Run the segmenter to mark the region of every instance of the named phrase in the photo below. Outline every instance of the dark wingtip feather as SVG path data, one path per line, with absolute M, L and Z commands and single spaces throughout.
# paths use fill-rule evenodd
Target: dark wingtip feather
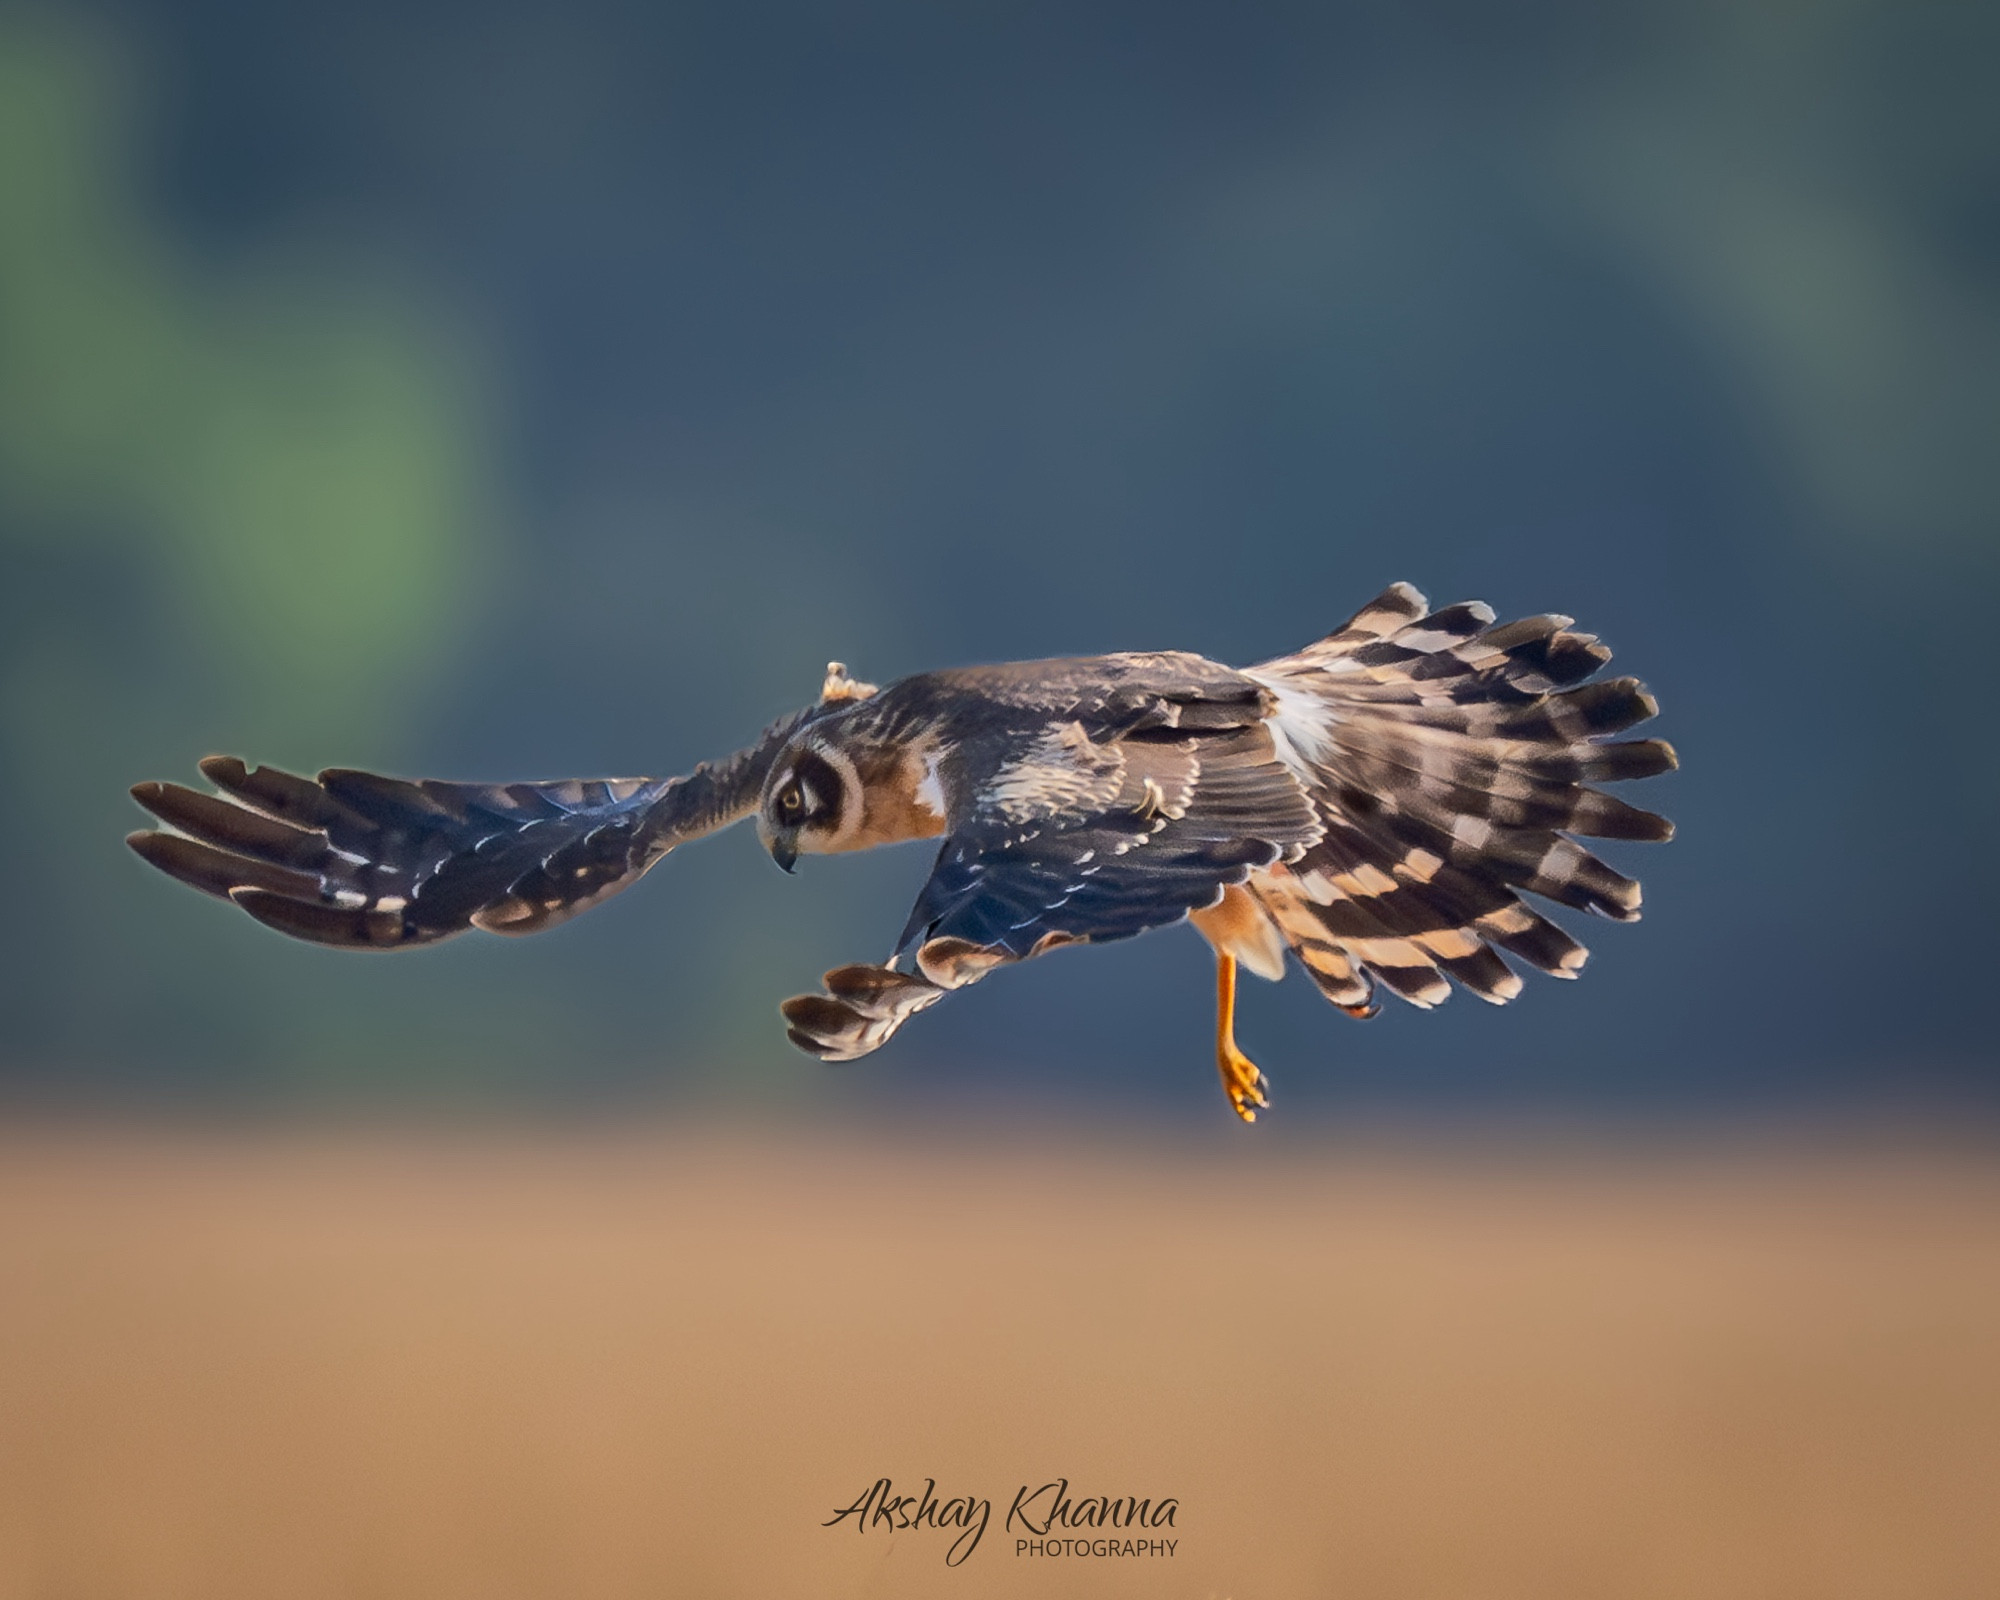
M 416 941 L 400 912 L 372 912 L 365 909 L 343 909 L 316 902 L 306 902 L 256 887 L 240 887 L 231 891 L 229 897 L 255 920 L 280 932 L 308 942 L 337 947 L 359 949 L 391 949 Z
M 1398 627 L 1424 616 L 1428 603 L 1423 594 L 1406 581 L 1392 584 L 1328 636 L 1327 642 L 1381 637 Z
M 780 1010 L 787 1024 L 787 1036 L 797 1047 L 822 1060 L 846 1061 L 868 1053 L 887 1037 L 878 1021 L 849 1001 L 822 994 L 795 996 L 781 1003 Z M 882 1038 L 871 1039 L 871 1034 L 882 1032 Z
M 339 804 L 315 782 L 271 765 L 250 768 L 244 761 L 230 756 L 209 756 L 199 763 L 200 770 L 215 786 L 236 801 L 265 815 L 308 830 L 340 825 L 367 826 L 357 813 Z
M 190 858 L 186 848 L 194 843 L 172 834 L 154 830 L 139 830 L 127 835 L 124 843 L 151 866 L 193 889 L 227 900 L 231 889 L 237 886 L 237 875 L 232 871 L 218 870 L 208 859 Z M 206 857 L 227 858 L 199 846 L 193 846 Z
M 851 1004 L 824 994 L 808 994 L 789 998 L 780 1004 L 780 1013 L 793 1028 L 811 1029 L 818 1037 L 833 1034 L 854 1021 L 854 1009 Z
M 1656 716 L 1659 710 L 1658 702 L 1635 677 L 1622 677 L 1587 684 L 1567 690 L 1552 698 L 1550 710 L 1559 725 L 1579 720 L 1590 736 L 1612 734 Z
M 1662 739 L 1645 739 L 1581 745 L 1549 758 L 1530 758 L 1530 766 L 1556 781 L 1624 782 L 1658 775 L 1678 769 L 1678 757 L 1673 747 Z
M 1646 842 L 1665 842 L 1673 837 L 1673 823 L 1658 814 L 1635 807 L 1612 796 L 1588 789 L 1575 803 L 1571 820 L 1559 825 L 1572 834 Z
M 203 842 L 251 858 L 297 869 L 312 869 L 326 856 L 325 838 L 222 797 L 171 783 L 148 783 L 134 788 L 133 797 L 144 807 L 179 831 Z
M 159 831 L 141 831 L 128 835 L 125 843 L 152 866 L 198 891 L 225 899 L 240 887 L 267 890 L 288 897 L 316 898 L 319 886 L 315 875 L 292 870 L 279 864 L 247 858 L 181 835 Z
M 1540 668 L 1550 681 L 1563 686 L 1578 683 L 1611 660 L 1613 652 L 1595 636 L 1559 630 L 1549 637 L 1541 654 Z
M 426 825 L 463 821 L 462 817 L 418 784 L 356 769 L 328 768 L 318 773 L 317 782 L 329 797 L 378 825 L 393 826 Z
M 1482 1000 L 1490 1004 L 1503 1005 L 1518 997 L 1525 988 L 1522 981 L 1491 948 L 1482 945 L 1471 956 L 1442 958 L 1437 962 L 1441 969 Z
M 834 1047 L 796 1027 L 787 1026 L 786 1034 L 789 1042 L 802 1051 L 824 1061 L 838 1062 L 841 1058 L 834 1055 Z
M 180 826 L 184 816 L 201 803 L 229 805 L 223 801 L 176 783 L 161 781 L 150 781 L 132 786 L 130 792 L 133 799 L 153 815 L 175 826 Z

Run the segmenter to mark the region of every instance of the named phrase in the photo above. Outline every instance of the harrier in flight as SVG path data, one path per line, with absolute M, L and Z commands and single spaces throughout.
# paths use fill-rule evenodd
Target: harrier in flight
M 936 837 L 941 851 L 888 961 L 831 970 L 822 991 L 783 1003 L 790 1039 L 816 1057 L 846 1061 L 879 1049 L 911 1016 L 997 968 L 1067 945 L 1115 940 L 1187 919 L 1214 946 L 1218 967 L 1217 1063 L 1230 1105 L 1247 1122 L 1268 1104 L 1266 1079 L 1233 1040 L 1236 969 L 1280 980 L 1288 952 L 1327 999 L 1356 1017 L 1374 1014 L 1380 989 L 1427 1009 L 1459 985 L 1498 1005 L 1523 988 L 1502 953 L 1559 978 L 1576 977 L 1587 951 L 1523 899 L 1528 894 L 1624 922 L 1639 917 L 1640 887 L 1576 842 L 1576 836 L 1663 841 L 1672 825 L 1593 786 L 1670 771 L 1677 758 L 1664 740 L 1614 738 L 1658 710 L 1635 678 L 1589 681 L 1611 652 L 1555 614 L 1498 625 L 1486 605 L 1462 602 L 1433 612 L 1415 589 L 1398 583 L 1318 644 L 1242 670 L 1187 653 L 1123 654 L 941 670 L 875 689 L 831 665 L 819 701 L 773 724 L 752 747 L 681 777 L 469 785 L 330 769 L 313 780 L 219 756 L 199 764 L 220 795 L 152 781 L 132 792 L 168 829 L 131 834 L 130 846 L 157 868 L 301 940 L 382 951 L 432 943 L 474 927 L 510 936 L 547 929 L 630 885 L 677 846 L 750 816 L 774 861 Z

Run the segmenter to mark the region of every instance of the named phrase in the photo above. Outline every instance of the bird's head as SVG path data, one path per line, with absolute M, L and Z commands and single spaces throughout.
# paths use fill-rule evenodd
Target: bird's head
M 763 788 L 757 819 L 759 838 L 778 865 L 789 873 L 801 853 L 820 853 L 840 849 L 844 833 L 851 832 L 863 809 L 861 784 L 852 761 L 828 742 L 816 739 L 795 742 L 780 753 Z

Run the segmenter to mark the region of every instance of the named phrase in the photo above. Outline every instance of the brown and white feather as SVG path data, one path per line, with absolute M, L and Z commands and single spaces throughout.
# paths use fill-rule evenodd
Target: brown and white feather
M 1658 706 L 1633 678 L 1584 683 L 1611 655 L 1601 642 L 1553 614 L 1496 626 L 1490 609 L 1472 602 L 1430 613 L 1417 590 L 1397 584 L 1324 641 L 1245 672 L 1275 694 L 1282 749 L 1322 815 L 1326 836 L 1287 871 L 1252 878 L 1310 973 L 1333 969 L 1330 997 L 1351 1006 L 1354 988 L 1315 945 L 1330 943 L 1366 976 L 1422 1007 L 1445 999 L 1451 979 L 1495 1004 L 1515 998 L 1522 984 L 1498 953 L 1504 951 L 1557 976 L 1574 977 L 1587 955 L 1582 947 L 1521 900 L 1522 891 L 1623 922 L 1639 916 L 1640 888 L 1570 836 L 1665 840 L 1672 825 L 1588 785 L 1661 772 L 1676 764 L 1670 747 L 1658 740 L 1613 742 L 1608 738 L 1655 714 Z

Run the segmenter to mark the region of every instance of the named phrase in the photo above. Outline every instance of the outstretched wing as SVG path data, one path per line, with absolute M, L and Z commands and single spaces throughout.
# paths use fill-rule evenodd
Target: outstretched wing
M 474 927 L 514 936 L 552 927 L 628 886 L 675 846 L 738 820 L 753 809 L 771 761 L 810 709 L 774 724 L 754 747 L 683 777 L 496 784 L 408 781 L 334 768 L 312 779 L 218 755 L 199 764 L 218 795 L 158 781 L 136 785 L 133 798 L 174 830 L 135 832 L 126 842 L 149 863 L 198 890 L 233 901 L 260 922 L 303 940 L 349 948 L 398 949 L 439 941 Z
M 1524 892 L 1622 922 L 1638 918 L 1641 889 L 1570 836 L 1660 841 L 1671 837 L 1672 825 L 1593 786 L 1659 774 L 1676 765 L 1665 741 L 1612 737 L 1656 714 L 1657 705 L 1635 678 L 1587 682 L 1612 654 L 1597 638 L 1572 631 L 1569 617 L 1544 615 L 1498 625 L 1490 608 L 1471 602 L 1429 611 L 1421 593 L 1398 583 L 1325 640 L 1246 673 L 1278 694 L 1277 732 L 1290 745 L 1324 825 L 1324 836 L 1302 859 L 1259 884 L 1257 892 L 1306 969 L 1329 998 L 1352 1009 L 1369 1006 L 1376 981 L 1419 1007 L 1437 1004 L 1449 994 L 1449 977 L 1492 1003 L 1506 1003 L 1523 987 L 1500 950 L 1558 977 L 1576 977 L 1587 955 L 1582 946 L 1521 899 Z
M 1094 742 L 1081 722 L 1058 723 L 1016 743 L 981 789 L 968 817 L 947 839 L 888 966 L 850 966 L 826 974 L 826 993 L 795 998 L 782 1007 L 793 1043 L 826 1059 L 847 1060 L 879 1048 L 909 1016 L 996 968 L 1064 945 L 1126 938 L 1208 907 L 1257 869 L 1300 857 L 1322 834 L 1314 809 L 1276 752 L 1253 697 L 1229 725 L 1198 731 L 1152 725 L 1122 738 Z

